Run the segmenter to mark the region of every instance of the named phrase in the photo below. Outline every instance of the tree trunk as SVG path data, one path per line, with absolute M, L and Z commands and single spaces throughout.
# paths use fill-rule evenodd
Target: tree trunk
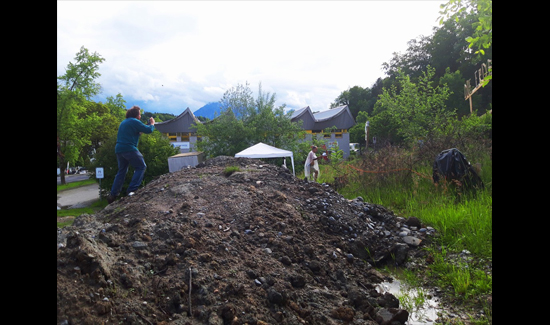
M 60 175 L 60 180 L 62 185 L 66 184 L 65 175 L 66 164 L 64 159 L 65 158 L 61 156 L 60 159 L 59 167 L 61 172 Z
M 66 184 L 65 177 L 65 169 L 64 165 L 65 165 L 64 155 L 61 151 L 61 147 L 59 139 L 59 135 L 57 138 L 57 155 L 59 158 L 59 166 L 58 166 L 60 170 L 60 181 L 62 185 L 65 185 Z

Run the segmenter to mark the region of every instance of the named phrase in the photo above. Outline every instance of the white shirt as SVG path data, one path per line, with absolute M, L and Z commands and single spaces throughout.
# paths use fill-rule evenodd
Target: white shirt
M 312 151 L 310 151 L 306 159 L 304 167 L 304 172 L 306 177 L 309 177 L 310 171 L 310 167 L 314 168 L 315 170 L 319 171 L 318 161 L 319 160 L 314 158 L 316 158 L 316 154 Z M 314 165 L 312 166 L 310 165 L 312 160 L 313 162 L 314 160 Z

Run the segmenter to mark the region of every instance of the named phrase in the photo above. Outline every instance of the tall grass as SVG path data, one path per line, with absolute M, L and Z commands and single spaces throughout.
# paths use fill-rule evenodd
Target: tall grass
M 340 179 L 338 192 L 350 200 L 360 195 L 367 202 L 383 205 L 387 208 L 404 217 L 414 216 L 420 219 L 423 223 L 436 229 L 438 234 L 436 243 L 427 249 L 434 257 L 435 262 L 430 266 L 430 273 L 440 287 L 451 288 L 451 293 L 465 302 L 473 297 L 478 297 L 477 301 L 482 301 L 484 295 L 492 294 L 492 275 L 486 273 L 483 266 L 471 266 L 450 257 L 466 250 L 483 261 L 492 260 L 492 165 L 491 152 L 481 146 L 469 153 L 461 151 L 472 164 L 481 163 L 481 169 L 479 173 L 485 188 L 473 191 L 465 189 L 460 183 L 453 182 L 434 184 L 432 178 L 432 164 L 439 151 L 419 152 L 393 147 L 382 148 L 377 153 L 371 152 L 357 159 L 322 166 L 320 181 L 336 184 L 335 179 Z M 475 157 L 469 160 L 468 156 Z
M 488 156 L 481 161 L 482 169 L 480 175 L 484 183 L 484 188 L 471 191 L 456 183 L 442 181 L 438 184 L 433 183 L 431 162 L 422 164 L 410 164 L 414 158 L 407 151 L 395 148 L 389 148 L 384 152 L 380 152 L 377 157 L 369 157 L 340 163 L 339 166 L 321 165 L 321 182 L 334 183 L 335 177 L 343 177 L 347 180 L 345 186 L 338 189 L 339 193 L 350 200 L 360 195 L 367 202 L 382 205 L 405 217 L 414 216 L 438 230 L 443 244 L 456 250 L 466 249 L 473 253 L 488 257 L 492 255 L 492 161 Z
M 457 203 L 451 202 L 445 202 L 437 204 L 418 204 L 418 201 L 411 201 L 411 205 L 408 210 L 412 212 L 424 222 L 431 225 L 441 232 L 441 243 L 456 250 L 461 250 L 465 249 L 477 255 L 488 257 L 492 256 L 492 197 L 487 191 L 483 191 L 473 198 L 466 198 Z

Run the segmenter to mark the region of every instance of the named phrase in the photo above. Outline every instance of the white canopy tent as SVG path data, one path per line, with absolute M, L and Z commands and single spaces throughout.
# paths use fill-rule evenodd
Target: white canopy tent
M 293 152 L 288 150 L 280 149 L 260 142 L 234 155 L 236 157 L 256 158 L 269 158 L 290 157 L 291 159 L 293 174 L 295 176 L 294 162 L 293 157 Z

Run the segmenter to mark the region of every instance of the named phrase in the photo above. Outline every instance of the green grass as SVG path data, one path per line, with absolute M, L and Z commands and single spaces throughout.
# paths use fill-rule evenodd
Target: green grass
M 63 217 L 72 216 L 77 217 L 84 213 L 89 214 L 93 214 L 99 211 L 105 207 L 109 203 L 104 199 L 92 203 L 89 207 L 70 209 L 65 209 L 57 210 L 57 217 Z M 73 219 L 63 222 L 58 222 L 57 227 L 61 228 L 72 224 L 74 220 Z
M 347 173 L 348 184 L 337 191 L 349 200 L 361 195 L 366 202 L 382 205 L 403 217 L 415 216 L 425 224 L 431 226 L 437 230 L 438 235 L 433 244 L 425 249 L 434 256 L 434 262 L 429 266 L 429 270 L 416 276 L 424 279 L 429 278 L 431 282 L 444 289 L 458 302 L 466 305 L 476 302 L 482 305 L 487 295 L 492 295 L 492 274 L 486 272 L 486 264 L 492 261 L 492 160 L 488 158 L 483 161 L 480 175 L 486 187 L 473 193 L 469 193 L 455 183 L 435 185 L 431 179 L 431 166 L 416 167 L 415 171 L 428 177 L 424 177 L 405 171 L 383 174 Z M 346 164 L 354 164 L 358 162 L 342 162 L 337 168 L 322 164 L 320 182 L 333 182 L 335 176 L 342 175 Z M 467 263 L 456 256 L 464 250 L 468 250 L 477 263 Z M 401 166 L 391 166 L 386 169 L 398 168 Z M 491 315 L 491 310 L 486 310 L 486 315 Z
M 89 180 L 78 181 L 69 183 L 62 185 L 57 185 L 57 190 L 58 192 L 61 191 L 78 187 L 82 186 L 89 185 L 97 183 L 96 180 L 92 179 L 87 179 Z
M 427 179 L 412 173 L 412 179 L 406 185 L 402 182 L 390 182 L 383 187 L 370 187 L 366 192 L 359 182 L 350 181 L 345 188 L 338 190 L 345 198 L 352 199 L 361 195 L 366 202 L 382 205 L 398 214 L 405 217 L 414 216 L 420 218 L 422 222 L 436 228 L 441 235 L 442 244 L 459 251 L 466 249 L 475 254 L 486 257 L 492 256 L 492 190 L 487 187 L 483 190 L 478 190 L 475 194 L 465 193 L 461 188 L 453 188 L 453 184 L 444 184 L 434 185 L 431 179 Z M 325 165 L 321 172 L 320 182 L 333 182 L 334 173 Z M 430 175 L 425 169 L 419 172 L 424 175 Z M 396 181 L 400 178 L 394 175 Z
M 73 216 L 77 216 L 81 214 L 87 213 L 88 214 L 93 214 L 107 206 L 107 201 L 106 199 L 102 199 L 94 202 L 88 207 L 80 208 L 69 209 L 65 209 L 57 210 L 57 217 Z
M 225 168 L 223 174 L 228 177 L 229 176 L 235 172 L 239 172 L 240 170 L 241 169 L 237 166 L 229 166 Z
M 420 204 L 416 201 L 411 201 L 408 211 L 414 211 L 414 214 L 424 222 L 431 225 L 441 233 L 441 243 L 458 251 L 465 249 L 477 255 L 487 257 L 492 256 L 492 197 L 487 191 L 483 191 L 474 198 L 464 198 L 460 203 L 448 202 L 440 202 L 424 205 Z
M 106 200 L 102 199 L 92 203 L 89 207 L 70 209 L 65 209 L 57 210 L 57 217 L 63 217 L 72 216 L 76 217 L 81 215 L 85 213 L 89 214 L 93 214 L 102 209 L 108 204 Z M 73 182 L 63 185 L 57 185 L 57 192 L 64 190 L 75 188 L 92 184 L 97 182 L 93 179 L 88 180 Z M 73 219 L 66 221 L 57 223 L 57 227 L 61 228 L 72 224 L 74 220 Z

